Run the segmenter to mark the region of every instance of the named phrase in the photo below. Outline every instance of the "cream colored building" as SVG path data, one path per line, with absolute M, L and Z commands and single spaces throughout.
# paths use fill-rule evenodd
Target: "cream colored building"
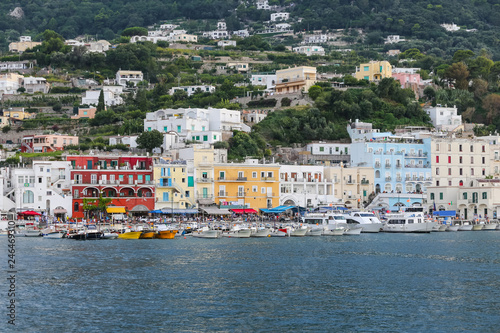
M 491 147 L 489 141 L 485 138 L 481 138 L 467 139 L 450 136 L 445 138 L 433 138 L 431 144 L 431 167 L 433 184 L 427 187 L 427 204 L 425 205 L 428 211 L 435 210 L 457 210 L 458 213 L 471 218 L 471 212 L 477 211 L 479 207 L 470 197 L 465 200 L 460 195 L 464 188 L 476 187 L 477 181 L 485 178 L 491 175 L 492 167 L 492 154 L 494 157 L 495 149 Z M 500 147 L 495 150 L 500 152 Z
M 392 78 L 392 67 L 388 61 L 372 61 L 368 63 L 362 64 L 358 67 L 356 67 L 356 71 L 355 75 L 356 79 L 360 80 L 364 79 L 370 81 L 378 81 L 384 78 Z
M 331 181 L 334 187 L 334 196 L 339 199 L 349 208 L 363 208 L 363 203 L 367 202 L 370 195 L 374 190 L 374 169 L 371 167 L 344 167 L 342 163 L 341 165 L 329 166 L 325 166 L 325 177 Z
M 168 158 L 160 157 L 154 158 L 154 176 L 156 189 L 155 194 L 155 209 L 167 212 L 179 213 L 187 209 L 191 209 L 196 205 L 194 197 L 194 186 L 188 182 L 188 169 L 186 161 L 172 161 Z
M 9 44 L 9 52 L 20 52 L 18 53 L 24 52 L 28 49 L 30 49 L 34 47 L 42 44 L 41 42 L 27 41 L 21 41 L 19 42 L 13 42 Z
M 275 90 L 277 94 L 292 93 L 296 93 L 302 91 L 307 92 L 312 85 L 316 82 L 316 68 L 307 66 L 300 66 L 276 71 L 277 82 L 275 86 Z
M 139 82 L 143 81 L 143 74 L 141 71 L 123 70 L 118 70 L 116 74 L 116 83 L 121 86 L 126 86 L 128 82 L 132 82 L 135 87 Z

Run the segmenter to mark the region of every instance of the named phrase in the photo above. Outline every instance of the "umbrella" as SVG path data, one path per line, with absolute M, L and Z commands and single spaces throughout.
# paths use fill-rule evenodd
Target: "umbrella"
M 40 216 L 41 214 L 37 212 L 29 210 L 27 211 L 26 211 L 19 213 L 19 215 L 32 216 Z

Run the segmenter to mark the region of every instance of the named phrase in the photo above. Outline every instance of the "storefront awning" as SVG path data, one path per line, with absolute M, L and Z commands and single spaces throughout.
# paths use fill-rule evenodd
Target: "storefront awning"
M 230 210 L 237 214 L 257 214 L 257 211 L 253 209 L 249 208 L 251 209 L 232 209 Z
M 67 212 L 67 210 L 63 208 L 57 208 L 53 210 L 53 213 L 56 214 L 66 214 Z
M 199 209 L 206 213 L 204 214 L 213 215 L 230 215 L 231 213 L 229 210 L 225 209 L 221 209 L 217 207 L 204 207 Z
M 131 209 L 130 212 L 138 213 L 142 212 L 145 213 L 149 212 L 149 209 L 144 205 L 137 205 Z
M 197 214 L 199 210 L 195 209 L 181 209 L 177 208 L 171 209 L 165 208 L 161 210 L 162 215 L 163 214 Z
M 112 206 L 114 207 L 107 207 L 106 212 L 107 210 L 107 213 L 115 214 L 126 213 L 126 211 L 125 207 L 118 207 Z

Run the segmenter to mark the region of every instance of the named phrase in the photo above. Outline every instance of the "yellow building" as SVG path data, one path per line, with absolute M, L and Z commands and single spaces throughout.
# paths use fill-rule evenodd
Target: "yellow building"
M 224 205 L 245 207 L 253 209 L 257 211 L 261 208 L 271 208 L 279 205 L 279 178 L 280 164 L 260 164 L 257 159 L 248 159 L 243 163 L 218 163 L 214 164 L 214 173 L 216 177 L 214 181 L 215 192 L 215 202 L 223 207 Z
M 42 44 L 41 42 L 27 41 L 21 41 L 17 42 L 13 42 L 9 44 L 9 52 L 24 52 L 28 49 L 30 49 L 34 48 L 34 47 Z
M 356 79 L 360 80 L 364 79 L 370 81 L 378 81 L 384 78 L 392 78 L 392 67 L 388 61 L 371 61 L 371 62 L 363 64 L 356 68 L 356 72 L 355 75 Z
M 30 113 L 24 111 L 24 108 L 14 108 L 12 109 L 4 110 L 3 112 L 3 116 L 8 118 L 12 118 L 18 120 L 22 120 L 31 118 L 33 115 Z
M 155 210 L 162 210 L 168 214 L 172 210 L 174 214 L 182 213 L 185 209 L 191 209 L 195 206 L 194 191 L 194 185 L 190 184 L 187 171 L 187 165 L 185 161 L 177 161 L 174 163 L 167 158 L 157 157 L 154 162 L 154 177 L 156 185 L 155 198 Z
M 276 71 L 277 82 L 275 88 L 276 93 L 280 94 L 289 93 L 294 93 L 302 91 L 300 90 L 308 91 L 310 87 L 314 85 L 316 81 L 316 67 L 300 66 L 301 67 L 290 68 Z

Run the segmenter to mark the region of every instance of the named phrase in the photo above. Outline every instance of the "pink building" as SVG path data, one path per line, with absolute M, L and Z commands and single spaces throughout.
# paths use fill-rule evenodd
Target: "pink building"
M 420 74 L 418 73 L 407 73 L 403 72 L 395 73 L 393 71 L 392 75 L 392 79 L 393 78 L 400 81 L 402 89 L 403 88 L 411 88 L 415 86 L 417 87 L 420 85 L 421 81 Z
M 63 150 L 65 146 L 70 145 L 79 145 L 79 138 L 75 136 L 56 134 L 49 134 L 47 135 L 34 135 L 24 136 L 22 140 L 21 147 L 21 152 L 50 152 L 58 150 Z

